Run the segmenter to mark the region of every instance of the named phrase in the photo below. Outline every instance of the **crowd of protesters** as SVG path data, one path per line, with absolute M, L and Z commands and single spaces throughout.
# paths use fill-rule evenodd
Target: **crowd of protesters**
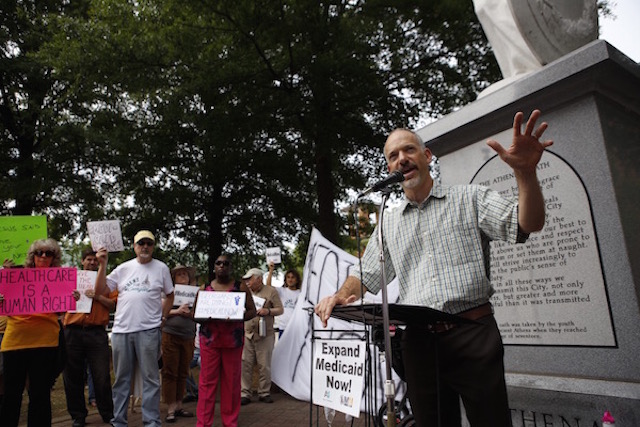
M 89 412 L 87 406 L 96 407 L 105 424 L 119 427 L 128 425 L 128 412 L 133 389 L 140 389 L 143 425 L 160 427 L 165 423 L 175 423 L 177 417 L 197 417 L 196 426 L 211 426 L 213 422 L 216 392 L 220 388 L 222 425 L 237 426 L 243 390 L 251 388 L 241 380 L 253 376 L 253 364 L 244 350 L 247 337 L 252 342 L 253 318 L 267 319 L 272 338 L 274 317 L 283 313 L 278 293 L 262 285 L 262 270 L 253 268 L 239 280 L 234 279 L 231 256 L 221 254 L 215 262 L 214 280 L 209 285 L 198 287 L 196 268 L 178 264 L 172 269 L 153 256 L 157 239 L 149 230 L 141 230 L 133 237 L 135 257 L 117 266 L 107 275 L 108 253 L 104 247 L 96 251 L 87 247 L 81 254 L 82 270 L 97 271 L 95 287 L 82 292 L 92 300 L 90 312 L 66 312 L 0 316 L 0 418 L 3 426 L 18 427 L 25 389 L 28 396 L 27 426 L 50 426 L 52 421 L 51 391 L 58 376 L 62 373 L 67 406 L 73 427 L 84 427 Z M 193 301 L 174 304 L 175 285 L 195 286 L 206 291 L 243 293 L 245 302 L 243 319 L 233 320 L 195 319 Z M 62 252 L 54 238 L 35 240 L 29 249 L 23 266 L 17 266 L 6 259 L 2 268 L 61 268 Z M 265 377 L 264 359 L 259 359 L 261 401 L 272 402 L 268 392 L 271 376 Z M 273 340 L 262 337 L 256 326 L 256 341 L 261 341 L 262 357 L 269 356 L 273 348 Z M 182 403 L 198 400 L 196 414 L 186 411 Z M 190 370 L 201 365 L 197 383 Z M 161 415 L 160 404 L 161 396 L 167 406 L 167 412 Z M 75 289 L 72 296 L 77 302 L 82 295 Z M 85 387 L 89 384 L 89 400 L 85 399 Z M 108 326 L 112 315 L 114 322 L 108 335 Z M 252 371 L 248 374 L 241 371 L 245 365 Z M 251 285 L 260 281 L 260 288 Z M 268 280 L 270 286 L 273 265 Z M 5 297 L 0 293 L 0 304 Z

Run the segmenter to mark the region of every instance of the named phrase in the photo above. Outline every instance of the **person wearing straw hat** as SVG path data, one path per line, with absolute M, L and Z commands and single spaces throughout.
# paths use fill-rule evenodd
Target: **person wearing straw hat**
M 166 423 L 174 423 L 177 417 L 193 417 L 192 413 L 182 408 L 182 401 L 186 387 L 186 380 L 189 374 L 189 365 L 193 357 L 194 349 L 194 341 L 196 330 L 196 325 L 192 317 L 192 304 L 186 303 L 174 307 L 169 312 L 162 328 L 162 393 L 164 401 L 168 406 L 166 419 Z M 171 270 L 171 275 L 174 285 L 190 285 L 197 289 L 195 285 L 195 268 L 182 265 L 178 265 Z

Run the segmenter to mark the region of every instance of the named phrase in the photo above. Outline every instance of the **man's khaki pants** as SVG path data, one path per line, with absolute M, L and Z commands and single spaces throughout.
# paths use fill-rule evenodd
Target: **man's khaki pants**
M 270 395 L 271 381 L 271 360 L 276 336 L 272 333 L 265 337 L 261 337 L 256 334 L 250 339 L 245 339 L 245 342 L 242 357 L 242 384 L 241 396 L 249 398 L 252 396 L 252 385 L 253 367 L 257 365 L 259 374 L 258 391 L 258 396 L 263 397 Z

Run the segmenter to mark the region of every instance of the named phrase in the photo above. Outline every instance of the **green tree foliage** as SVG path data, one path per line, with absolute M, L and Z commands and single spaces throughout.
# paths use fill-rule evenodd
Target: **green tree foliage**
M 50 15 L 77 17 L 83 13 L 83 2 L 51 1 L 3 1 L 0 6 L 0 215 L 14 214 L 29 215 L 36 213 L 46 213 L 49 218 L 49 231 L 51 236 L 58 238 L 71 231 L 78 216 L 88 211 L 99 199 L 97 189 L 85 169 L 85 161 L 91 157 L 91 149 L 87 143 L 84 125 L 70 118 L 62 95 L 66 88 L 56 79 L 52 66 L 36 56 L 44 43 L 52 37 L 52 29 L 49 19 Z
M 236 265 L 256 265 L 265 247 L 279 245 L 284 239 L 304 239 L 313 223 L 328 239 L 337 242 L 340 224 L 335 202 L 345 198 L 347 189 L 364 187 L 367 180 L 383 173 L 382 145 L 386 134 L 397 126 L 413 127 L 419 117 L 438 117 L 474 99 L 477 92 L 500 76 L 469 2 L 460 0 L 418 1 L 203 0 L 199 2 L 98 0 L 71 13 L 61 7 L 40 14 L 47 35 L 39 38 L 31 60 L 37 62 L 33 69 L 50 77 L 46 96 L 62 108 L 51 122 L 57 135 L 50 135 L 55 154 L 38 148 L 22 158 L 51 158 L 53 165 L 75 164 L 71 178 L 56 179 L 54 184 L 68 192 L 43 191 L 51 197 L 29 208 L 35 212 L 61 206 L 78 206 L 66 213 L 79 219 L 121 218 L 127 239 L 142 227 L 153 230 L 170 253 L 179 253 L 177 261 L 192 263 L 212 262 L 221 251 L 232 252 L 243 260 Z M 21 187 L 26 195 L 43 194 L 41 189 L 27 188 L 25 174 L 3 177 L 1 193 L 5 212 L 26 212 L 10 188 Z M 19 38 L 19 31 L 6 39 Z

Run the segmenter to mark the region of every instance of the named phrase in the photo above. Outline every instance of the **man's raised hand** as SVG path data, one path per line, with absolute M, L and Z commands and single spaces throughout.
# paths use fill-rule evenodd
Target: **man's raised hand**
M 487 143 L 500 157 L 505 162 L 516 172 L 530 173 L 535 172 L 538 163 L 545 149 L 553 144 L 552 140 L 539 141 L 548 126 L 545 121 L 534 130 L 537 121 L 542 113 L 538 110 L 534 110 L 531 114 L 525 126 L 524 133 L 522 130 L 522 125 L 524 114 L 521 112 L 516 113 L 513 124 L 513 138 L 511 146 L 506 149 L 498 142 L 490 139 Z

